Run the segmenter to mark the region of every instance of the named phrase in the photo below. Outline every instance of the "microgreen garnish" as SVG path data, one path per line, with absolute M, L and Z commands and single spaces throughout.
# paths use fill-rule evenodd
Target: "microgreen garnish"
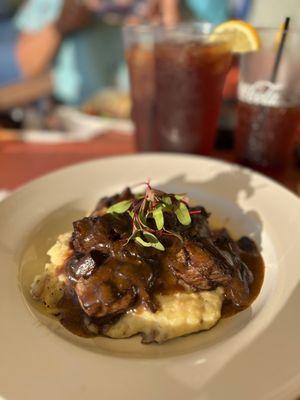
M 189 211 L 186 205 L 183 201 L 179 201 L 175 209 L 175 213 L 177 217 L 177 218 L 182 225 L 189 225 L 191 222 L 191 218 L 189 212 Z
M 112 205 L 109 209 L 108 212 L 111 213 L 116 213 L 121 214 L 125 212 L 130 208 L 132 204 L 132 200 L 126 200 L 122 201 Z
M 132 240 L 145 247 L 152 247 L 163 252 L 165 248 L 159 239 L 162 235 L 171 235 L 177 237 L 182 240 L 181 236 L 177 233 L 166 229 L 164 213 L 174 213 L 180 224 L 186 226 L 191 224 L 191 215 L 202 212 L 199 210 L 189 211 L 187 199 L 185 194 L 168 194 L 160 190 L 152 188 L 149 182 L 146 182 L 146 189 L 144 194 L 138 194 L 132 199 L 124 200 L 114 204 L 108 208 L 107 213 L 111 213 L 122 214 L 127 212 L 132 220 L 132 231 L 125 244 Z

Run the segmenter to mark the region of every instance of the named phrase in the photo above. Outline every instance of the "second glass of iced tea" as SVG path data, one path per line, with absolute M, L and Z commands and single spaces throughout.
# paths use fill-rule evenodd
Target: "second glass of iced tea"
M 129 66 L 133 107 L 133 119 L 135 123 L 138 149 L 142 151 L 148 150 L 209 154 L 214 145 L 219 114 L 222 98 L 222 92 L 225 78 L 231 63 L 230 36 L 212 34 L 213 26 L 207 23 L 186 23 L 171 28 L 163 27 L 140 27 L 128 28 L 125 32 L 125 44 L 127 44 L 127 61 Z M 147 32 L 147 39 L 145 42 L 145 32 Z
M 300 131 L 300 57 L 299 53 L 300 43 L 300 32 L 291 30 L 287 34 L 283 51 L 276 77 L 272 78 L 280 37 L 277 29 L 263 28 L 258 30 L 261 41 L 261 48 L 256 52 L 242 55 L 240 62 L 240 78 L 238 90 L 238 121 L 236 133 L 236 154 L 239 162 L 267 174 L 275 176 L 282 172 L 290 156 L 294 139 Z

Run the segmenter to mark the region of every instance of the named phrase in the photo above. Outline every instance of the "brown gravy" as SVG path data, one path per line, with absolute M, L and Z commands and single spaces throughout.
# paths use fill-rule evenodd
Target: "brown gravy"
M 253 275 L 253 281 L 250 287 L 249 303 L 245 307 L 239 308 L 234 307 L 233 303 L 225 300 L 222 307 L 222 318 L 226 318 L 231 316 L 249 307 L 253 302 L 256 298 L 260 292 L 263 283 L 264 277 L 265 268 L 263 259 L 260 254 L 253 254 L 242 252 L 241 254 L 241 258 L 251 271 Z
M 60 307 L 61 311 L 58 317 L 62 325 L 71 332 L 82 337 L 93 337 L 98 335 L 97 333 L 93 334 L 87 327 L 84 321 L 85 321 L 86 315 L 80 306 L 75 292 L 71 289 L 66 290 L 63 298 L 60 303 Z M 265 268 L 263 259 L 260 254 L 250 254 L 242 251 L 241 257 L 253 274 L 253 281 L 250 287 L 250 292 L 249 301 L 247 305 L 241 308 L 234 307 L 233 303 L 225 300 L 222 309 L 222 318 L 226 318 L 232 316 L 241 311 L 249 307 L 258 295 L 262 286 L 264 278 L 264 272 Z M 181 291 L 184 289 L 172 280 L 171 276 L 165 271 L 166 284 L 162 279 L 156 288 L 157 292 L 169 294 L 175 291 Z M 91 322 L 98 327 L 100 331 L 104 332 L 107 327 L 117 321 L 121 317 L 119 316 L 112 319 L 92 319 Z M 163 273 L 161 277 L 165 277 Z

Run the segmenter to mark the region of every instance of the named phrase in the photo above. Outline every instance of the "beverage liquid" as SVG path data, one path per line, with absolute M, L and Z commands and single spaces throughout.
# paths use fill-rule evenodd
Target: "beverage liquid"
M 134 46 L 127 50 L 127 59 L 130 75 L 132 103 L 132 116 L 136 130 L 136 140 L 138 149 L 144 151 L 153 150 L 209 154 L 214 145 L 225 77 L 231 63 L 231 56 L 227 43 L 206 43 L 198 41 L 179 43 L 175 41 L 163 41 L 155 46 L 155 50 L 147 49 L 142 46 Z
M 231 62 L 231 56 L 227 43 L 214 43 L 195 41 L 185 42 L 167 41 L 155 45 L 155 128 L 154 132 L 155 138 L 155 146 L 157 150 L 192 153 L 209 154 L 214 145 L 225 77 Z
M 128 65 L 131 85 L 132 113 L 132 118 L 135 124 L 135 135 L 137 148 L 141 151 L 148 151 L 153 150 L 153 133 L 154 111 L 154 57 L 153 50 L 145 48 L 137 45 L 127 50 L 126 56 Z
M 241 96 L 238 107 L 238 120 L 236 136 L 236 143 L 237 155 L 240 162 L 244 164 L 269 174 L 275 174 L 281 170 L 286 162 L 291 150 L 291 146 L 296 135 L 300 128 L 300 104 L 289 101 L 284 101 L 277 96 L 274 102 L 274 96 L 267 96 L 263 95 L 254 97 L 248 96 L 246 91 L 246 95 Z

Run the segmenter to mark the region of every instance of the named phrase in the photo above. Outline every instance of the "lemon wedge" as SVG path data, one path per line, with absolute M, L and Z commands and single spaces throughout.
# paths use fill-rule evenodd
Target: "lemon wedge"
M 216 41 L 222 39 L 223 34 L 225 39 L 227 34 L 230 42 L 231 51 L 234 53 L 244 53 L 258 50 L 261 45 L 260 37 L 256 29 L 250 24 L 244 21 L 240 20 L 230 20 L 217 26 L 214 30 L 211 35 L 211 40 Z

